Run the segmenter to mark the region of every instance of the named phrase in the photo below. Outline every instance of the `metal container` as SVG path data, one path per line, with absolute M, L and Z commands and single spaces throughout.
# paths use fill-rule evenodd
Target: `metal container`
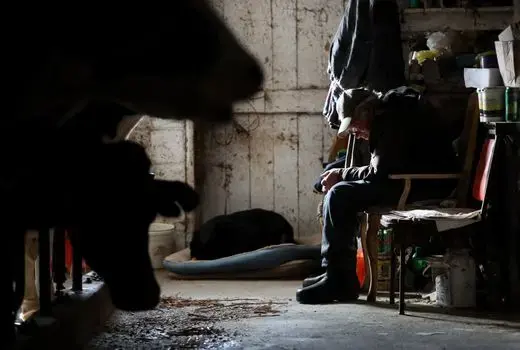
M 480 113 L 480 118 L 481 122 L 496 122 L 503 121 L 505 117 L 505 87 L 494 87 L 492 88 L 483 88 L 477 90 L 478 94 L 479 107 Z
M 481 68 L 498 68 L 498 63 L 496 54 L 493 52 L 487 52 L 489 53 L 482 54 L 477 56 L 479 60 L 480 69 Z
M 516 122 L 520 121 L 519 105 L 520 103 L 520 88 L 512 87 L 507 87 L 505 93 L 505 120 L 511 122 Z
M 378 258 L 377 267 L 377 280 L 378 290 L 383 290 L 387 291 L 390 289 L 391 263 L 391 258 L 380 257 Z

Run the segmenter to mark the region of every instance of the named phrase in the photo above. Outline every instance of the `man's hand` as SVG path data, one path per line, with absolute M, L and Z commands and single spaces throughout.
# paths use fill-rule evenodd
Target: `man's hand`
M 329 191 L 334 185 L 341 181 L 342 181 L 341 174 L 342 169 L 332 169 L 324 172 L 321 176 L 321 184 L 323 187 L 323 192 L 325 193 Z

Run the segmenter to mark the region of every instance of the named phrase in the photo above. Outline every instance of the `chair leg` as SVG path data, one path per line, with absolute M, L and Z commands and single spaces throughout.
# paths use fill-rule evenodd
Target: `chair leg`
M 380 215 L 376 214 L 367 214 L 368 218 L 368 228 L 366 231 L 365 238 L 367 250 L 367 255 L 369 263 L 370 277 L 370 284 L 367 299 L 368 302 L 375 302 L 377 295 L 377 265 L 378 261 L 377 256 L 377 249 L 378 245 L 377 238 L 377 233 L 379 229 L 380 225 Z
M 395 289 L 396 263 L 396 259 L 394 239 L 394 235 L 392 233 L 391 242 L 391 260 L 390 281 L 390 304 L 393 305 L 395 304 Z
M 399 314 L 404 316 L 405 312 L 405 279 L 406 275 L 405 256 L 405 245 L 401 243 L 400 248 L 400 278 L 399 299 Z

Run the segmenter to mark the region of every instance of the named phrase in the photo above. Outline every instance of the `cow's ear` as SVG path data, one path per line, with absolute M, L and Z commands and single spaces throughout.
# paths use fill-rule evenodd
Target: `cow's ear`
M 158 205 L 158 208 L 165 207 L 173 208 L 172 206 L 174 203 L 182 208 L 183 212 L 189 212 L 195 209 L 198 205 L 200 201 L 198 193 L 189 185 L 179 181 L 155 180 L 154 183 L 155 200 Z M 163 211 L 160 208 L 159 211 Z

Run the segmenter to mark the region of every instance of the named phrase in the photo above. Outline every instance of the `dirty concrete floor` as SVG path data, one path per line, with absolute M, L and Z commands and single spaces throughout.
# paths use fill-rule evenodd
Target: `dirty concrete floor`
M 479 314 L 478 317 L 457 316 L 426 306 L 412 307 L 406 316 L 398 316 L 396 309 L 384 304 L 377 306 L 366 305 L 362 300 L 356 304 L 310 306 L 297 304 L 294 299 L 294 293 L 300 282 L 294 281 L 170 281 L 163 272 L 158 272 L 164 295 L 186 303 L 187 307 L 171 307 L 161 306 L 158 310 L 142 313 L 116 313 L 103 332 L 90 343 L 88 349 L 175 349 L 190 348 L 213 349 L 384 349 L 520 349 L 520 319 L 510 316 L 505 320 Z M 188 302 L 185 298 L 195 299 Z

